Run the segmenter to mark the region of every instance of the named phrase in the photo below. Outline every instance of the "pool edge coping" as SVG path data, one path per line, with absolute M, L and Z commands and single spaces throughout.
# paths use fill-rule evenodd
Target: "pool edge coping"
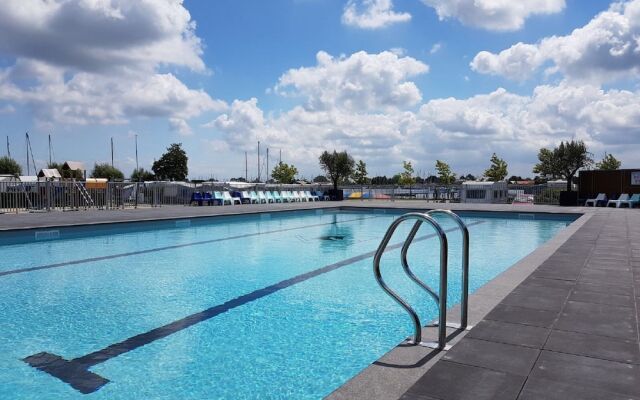
M 329 400 L 347 400 L 398 399 L 439 360 L 447 353 L 439 352 L 427 348 L 415 346 L 407 346 L 400 343 L 325 397 Z M 524 280 L 528 277 L 545 261 L 551 256 L 593 217 L 594 213 L 584 213 L 549 240 L 499 274 L 469 296 L 469 324 L 473 326 L 480 321 Z M 449 321 L 454 322 L 460 311 L 459 304 L 448 310 Z M 427 328 L 422 333 L 429 340 L 434 340 L 436 332 L 434 328 Z M 455 345 L 470 331 L 465 331 L 457 334 L 449 343 Z M 448 334 L 455 332 L 451 330 Z

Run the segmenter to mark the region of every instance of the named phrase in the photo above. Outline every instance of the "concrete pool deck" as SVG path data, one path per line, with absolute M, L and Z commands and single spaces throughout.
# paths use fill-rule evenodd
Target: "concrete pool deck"
M 401 344 L 330 395 L 330 399 L 562 399 L 581 398 L 640 399 L 640 349 L 638 337 L 638 305 L 640 291 L 640 210 L 520 205 L 447 204 L 417 201 L 347 201 L 340 203 L 307 203 L 205 207 L 170 206 L 152 209 L 8 214 L 0 215 L 0 230 L 167 219 L 175 219 L 261 212 L 342 207 L 420 209 L 446 208 L 461 211 L 535 213 L 577 213 L 583 215 L 552 239 L 470 296 L 470 323 L 476 326 L 469 332 L 451 332 L 453 348 L 447 352 L 438 352 L 422 347 Z M 454 323 L 459 311 L 455 307 L 448 315 Z M 435 333 L 431 328 L 424 335 L 433 337 Z

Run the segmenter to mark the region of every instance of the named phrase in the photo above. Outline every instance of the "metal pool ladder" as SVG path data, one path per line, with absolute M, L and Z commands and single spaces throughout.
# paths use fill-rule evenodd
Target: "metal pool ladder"
M 469 248 L 469 235 L 467 227 L 459 216 L 448 210 L 432 210 L 426 213 L 413 212 L 402 215 L 391 224 L 384 236 L 374 256 L 374 274 L 379 285 L 393 299 L 408 313 L 414 325 L 414 344 L 441 350 L 447 350 L 451 347 L 446 344 L 446 327 L 464 330 L 468 328 Z M 439 310 L 438 322 L 429 326 L 438 326 L 438 340 L 434 342 L 422 342 L 422 325 L 418 315 L 412 307 L 385 283 L 380 272 L 380 261 L 397 227 L 407 220 L 417 220 L 403 244 L 401 252 L 401 264 L 407 276 L 424 290 L 437 302 Z M 462 282 L 461 317 L 460 324 L 447 324 L 447 294 L 448 272 L 448 243 L 446 233 L 435 219 L 430 215 L 441 214 L 450 216 L 458 225 L 463 235 L 462 252 Z M 434 291 L 413 273 L 407 261 L 407 252 L 420 227 L 423 223 L 427 223 L 435 230 L 440 242 L 440 270 L 439 293 Z

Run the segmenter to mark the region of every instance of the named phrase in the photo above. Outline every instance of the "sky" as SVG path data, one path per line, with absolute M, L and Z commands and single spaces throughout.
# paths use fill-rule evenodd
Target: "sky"
M 597 161 L 608 151 L 621 160 L 624 169 L 640 166 L 640 0 L 613 2 L 602 0 L 172 0 L 5 0 L 0 10 L 0 139 L 9 138 L 11 154 L 26 168 L 25 132 L 29 132 L 37 168 L 44 167 L 49 158 L 48 139 L 51 135 L 54 161 L 77 160 L 88 165 L 111 160 L 110 141 L 113 137 L 115 165 L 128 175 L 136 165 L 135 142 L 137 137 L 139 166 L 149 169 L 171 143 L 182 143 L 189 158 L 189 178 L 225 180 L 245 175 L 245 151 L 248 155 L 248 177 L 258 177 L 257 145 L 260 140 L 261 178 L 265 178 L 267 147 L 270 170 L 279 160 L 296 166 L 300 177 L 312 178 L 321 173 L 317 160 L 322 151 L 343 150 L 366 162 L 370 176 L 400 173 L 403 160 L 411 161 L 419 176 L 433 175 L 436 159 L 448 162 L 455 173 L 482 175 L 493 152 L 508 162 L 510 175 L 530 176 L 539 149 L 573 139 L 584 140 Z

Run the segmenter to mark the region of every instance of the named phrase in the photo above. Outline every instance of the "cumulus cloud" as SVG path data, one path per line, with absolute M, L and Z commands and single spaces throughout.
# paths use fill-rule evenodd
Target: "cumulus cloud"
M 521 79 L 529 77 L 542 67 L 550 65 L 546 70 L 547 74 L 560 73 L 568 80 L 598 83 L 629 77 L 638 77 L 640 73 L 640 0 L 634 0 L 629 2 L 615 3 L 606 11 L 599 14 L 583 27 L 576 29 L 569 35 L 548 37 L 535 44 L 518 43 L 496 54 L 484 51 L 477 54 L 471 64 L 473 70 L 486 74 L 500 75 L 513 79 Z
M 557 13 L 563 10 L 565 6 L 565 0 L 519 0 L 515 1 L 509 0 L 421 0 L 428 6 L 433 7 L 441 20 L 452 18 L 458 19 L 464 25 L 495 31 L 513 31 L 522 28 L 527 18 L 532 15 Z
M 410 14 L 405 12 L 401 13 L 393 11 L 393 5 L 392 0 L 349 0 L 346 5 L 342 17 L 342 22 L 346 25 L 364 29 L 377 29 L 386 27 L 396 23 L 408 22 L 411 18 Z
M 351 110 L 378 110 L 413 106 L 421 100 L 422 96 L 417 86 L 407 79 L 428 72 L 429 66 L 411 57 L 399 55 L 389 51 L 385 51 L 378 54 L 371 54 L 361 51 L 348 56 L 334 57 L 320 50 L 316 55 L 317 66 L 292 69 L 281 76 L 275 89 L 278 93 L 289 96 L 301 96 L 306 98 L 306 107 L 316 110 L 324 110 L 334 107 L 339 107 Z
M 225 103 L 212 99 L 205 91 L 190 89 L 173 74 L 159 72 L 165 66 L 183 67 L 198 72 L 207 72 L 201 57 L 203 44 L 195 34 L 195 23 L 179 0 L 144 0 L 132 2 L 121 0 L 87 0 L 71 1 L 9 0 L 0 9 L 0 53 L 13 58 L 15 63 L 0 70 L 0 100 L 26 105 L 32 108 L 37 119 L 43 123 L 87 124 L 92 123 L 104 124 L 125 123 L 132 117 L 160 117 L 171 118 L 170 125 L 175 128 L 178 120 L 185 120 L 207 111 L 225 109 Z M 178 131 L 187 132 L 184 125 Z

